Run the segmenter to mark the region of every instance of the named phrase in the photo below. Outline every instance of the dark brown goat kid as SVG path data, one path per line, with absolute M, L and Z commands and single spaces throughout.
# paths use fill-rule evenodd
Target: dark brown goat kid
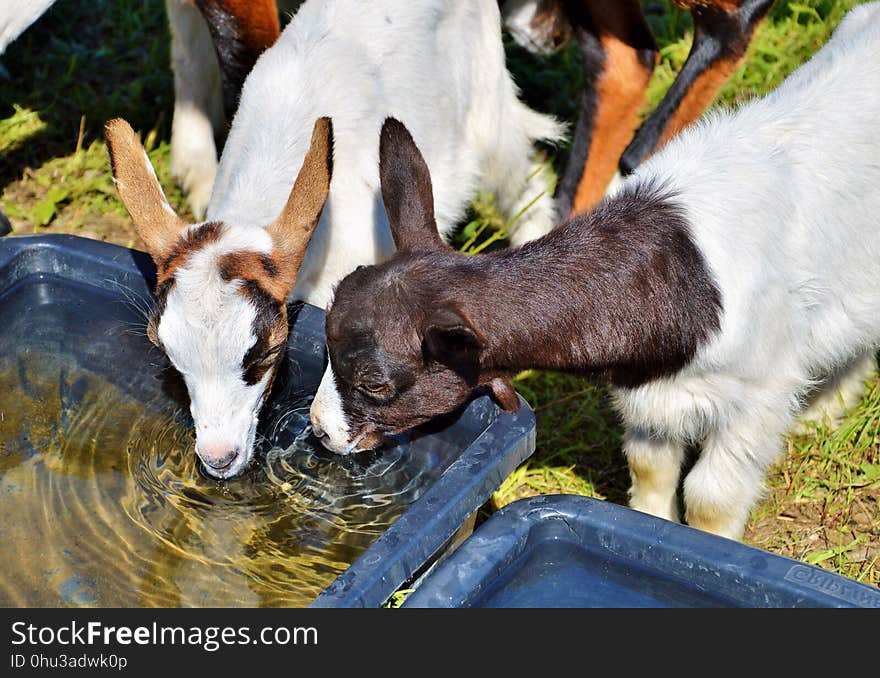
M 457 253 L 436 234 L 429 170 L 404 125 L 391 118 L 383 126 L 380 147 L 380 173 L 383 199 L 398 252 L 391 260 L 377 266 L 361 267 L 339 283 L 326 323 L 332 383 L 322 383 L 312 409 L 314 429 L 328 447 L 340 453 L 377 446 L 385 434 L 400 432 L 455 409 L 480 389 L 487 389 L 504 409 L 516 409 L 518 401 L 509 378 L 524 368 L 568 370 L 603 378 L 616 385 L 632 387 L 682 368 L 718 323 L 719 297 L 678 209 L 667 200 L 662 187 L 642 188 L 606 203 L 589 215 L 576 217 L 536 242 L 478 257 Z

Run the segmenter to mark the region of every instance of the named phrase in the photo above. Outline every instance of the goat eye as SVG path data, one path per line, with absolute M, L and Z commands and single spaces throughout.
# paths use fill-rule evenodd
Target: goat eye
M 385 397 L 390 394 L 391 390 L 389 385 L 380 383 L 368 383 L 366 384 L 359 384 L 358 389 L 373 397 Z

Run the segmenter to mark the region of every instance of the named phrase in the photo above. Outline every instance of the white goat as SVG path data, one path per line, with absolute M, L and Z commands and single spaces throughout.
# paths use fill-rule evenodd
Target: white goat
M 252 457 L 258 412 L 267 393 L 280 351 L 265 354 L 268 311 L 274 312 L 280 286 L 273 277 L 275 244 L 265 231 L 287 204 L 293 172 L 303 163 L 315 119 L 332 118 L 332 178 L 329 195 L 299 274 L 292 297 L 325 307 L 338 280 L 359 265 L 379 262 L 394 252 L 380 191 L 378 169 L 379 131 L 386 117 L 393 114 L 411 126 L 434 176 L 433 194 L 439 231 L 446 236 L 465 213 L 469 200 L 480 187 L 495 192 L 500 209 L 510 218 L 531 202 L 510 236 L 515 244 L 543 234 L 554 226 L 553 198 L 533 156 L 535 140 L 559 138 L 558 123 L 525 107 L 505 66 L 498 5 L 494 0 L 386 0 L 368 3 L 351 0 L 306 0 L 273 47 L 264 52 L 245 81 L 239 105 L 223 151 L 205 223 L 178 229 L 176 219 L 157 237 L 141 203 L 146 192 L 157 216 L 170 209 L 133 152 L 112 151 L 132 148 L 126 127 L 116 123 L 108 129 L 117 181 L 120 167 L 128 167 L 128 189 L 119 191 L 162 273 L 163 285 L 150 332 L 187 380 L 197 437 L 196 449 L 210 473 L 227 478 L 241 471 Z
M 761 494 L 765 469 L 778 458 L 782 436 L 797 419 L 805 397 L 833 375 L 829 385 L 814 403 L 812 412 L 835 416 L 863 391 L 863 381 L 875 368 L 875 353 L 880 343 L 880 283 L 876 267 L 880 251 L 880 2 L 851 9 L 824 48 L 764 99 L 734 112 L 713 113 L 638 169 L 627 185 L 661 176 L 694 227 L 693 235 L 722 294 L 721 331 L 698 353 L 691 365 L 670 381 L 658 381 L 633 390 L 619 389 L 615 396 L 627 427 L 625 450 L 632 474 L 631 506 L 660 516 L 677 520 L 676 491 L 687 441 L 702 441 L 702 455 L 684 481 L 686 507 L 704 529 L 740 538 L 750 509 Z
M 271 0 L 263 2 L 201 2 L 201 9 L 191 0 L 165 0 L 171 37 L 171 62 L 174 74 L 175 97 L 171 141 L 171 172 L 185 191 L 188 205 L 197 219 L 204 218 L 217 170 L 218 154 L 215 139 L 225 136 L 227 125 L 234 112 L 234 104 L 224 111 L 222 64 L 218 63 L 218 53 L 225 53 L 228 67 L 242 68 L 240 50 L 247 50 L 247 58 L 255 58 L 256 46 L 248 44 L 247 36 L 254 27 L 255 20 L 267 21 L 264 12 L 291 14 L 302 0 Z M 235 95 L 241 74 L 227 72 L 225 77 L 232 77 L 235 81 L 227 84 Z M 207 21 L 213 22 L 217 37 L 213 39 Z
M 17 38 L 50 8 L 56 0 L 32 0 L 25 2 L 18 0 L 0 0 L 0 56 L 4 53 L 9 44 Z
M 389 0 L 367 3 L 344 0 L 306 1 L 275 45 L 259 59 L 243 88 L 239 107 L 224 149 L 206 219 L 249 227 L 266 222 L 267 215 L 276 213 L 287 196 L 287 169 L 296 166 L 305 152 L 312 120 L 325 114 L 333 118 L 336 161 L 329 200 L 301 270 L 294 297 L 324 308 L 331 298 L 334 284 L 357 265 L 377 263 L 391 255 L 394 249 L 379 192 L 378 143 L 381 124 L 389 114 L 405 121 L 420 146 L 432 173 L 437 224 L 442 235 L 447 236 L 464 215 L 469 200 L 480 187 L 495 193 L 502 213 L 511 217 L 536 197 L 536 201 L 517 222 L 510 236 L 515 245 L 544 234 L 554 225 L 553 197 L 534 159 L 533 141 L 559 139 L 561 129 L 552 119 L 530 110 L 517 97 L 517 89 L 505 65 L 498 6 L 495 1 Z

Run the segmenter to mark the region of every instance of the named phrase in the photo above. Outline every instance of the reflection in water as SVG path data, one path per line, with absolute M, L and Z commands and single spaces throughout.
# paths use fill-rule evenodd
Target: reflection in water
M 27 351 L 0 360 L 0 606 L 118 606 L 305 606 L 366 549 L 443 470 L 436 453 L 404 451 L 402 446 L 366 457 L 336 457 L 312 446 L 306 432 L 308 402 L 285 410 L 285 430 L 291 443 L 261 453 L 252 472 L 224 484 L 203 476 L 197 468 L 189 426 L 167 398 L 142 403 L 122 389 L 67 360 L 43 352 Z

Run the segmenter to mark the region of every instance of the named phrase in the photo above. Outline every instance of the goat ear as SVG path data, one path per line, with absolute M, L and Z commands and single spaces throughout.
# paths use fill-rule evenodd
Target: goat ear
M 519 399 L 510 379 L 500 377 L 496 377 L 489 381 L 488 386 L 495 400 L 505 412 L 511 413 L 516 412 L 519 408 Z
M 124 119 L 116 118 L 105 123 L 105 136 L 108 147 L 113 177 L 121 199 L 133 221 L 136 231 L 154 260 L 158 259 L 180 235 L 187 224 L 177 216 L 167 201 L 148 157 L 136 133 Z
M 445 365 L 461 376 L 469 384 L 476 385 L 479 377 L 480 354 L 485 344 L 467 317 L 456 309 L 449 307 L 441 307 L 433 312 L 427 320 L 422 335 L 423 353 L 426 359 Z
M 394 118 L 387 118 L 382 127 L 380 139 L 380 176 L 382 197 L 394 241 L 398 250 L 429 250 L 444 249 L 448 246 L 442 241 L 436 226 L 430 173 L 422 155 L 404 124 Z
M 331 118 L 321 117 L 314 123 L 310 145 L 285 206 L 279 217 L 266 229 L 272 237 L 276 252 L 280 260 L 285 284 L 292 289 L 312 235 L 320 217 L 329 193 L 333 164 L 333 131 Z

